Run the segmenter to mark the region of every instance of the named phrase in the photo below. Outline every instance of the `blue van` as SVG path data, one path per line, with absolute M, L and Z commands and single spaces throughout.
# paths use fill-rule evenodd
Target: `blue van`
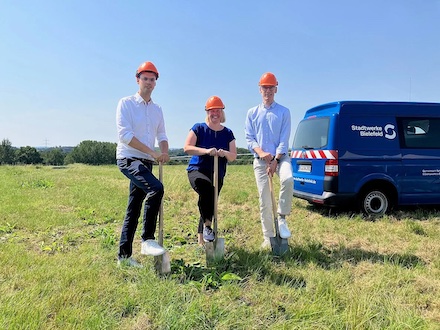
M 440 103 L 345 101 L 340 101 L 317 106 L 307 111 L 302 121 L 298 124 L 291 153 L 291 159 L 294 181 L 294 196 L 308 201 L 313 204 L 319 204 L 331 207 L 357 205 L 367 215 L 381 215 L 398 205 L 415 205 L 440 204 Z

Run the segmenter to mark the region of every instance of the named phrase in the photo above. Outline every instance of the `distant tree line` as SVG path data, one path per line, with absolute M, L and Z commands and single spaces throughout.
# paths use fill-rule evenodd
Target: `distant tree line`
M 78 145 L 74 147 L 61 147 L 47 148 L 39 150 L 33 147 L 28 146 L 19 148 L 13 147 L 11 142 L 7 139 L 3 139 L 0 146 L 0 165 L 39 164 L 57 166 L 79 163 L 94 165 L 103 165 L 116 164 L 116 143 L 102 142 L 87 140 L 83 141 Z M 169 164 L 173 165 L 178 164 L 187 164 L 189 159 L 188 155 L 184 153 L 183 148 L 179 149 L 171 149 L 169 152 L 171 159 Z M 252 164 L 253 155 L 245 148 L 237 148 L 237 152 L 240 156 L 230 165 Z
M 116 143 L 92 141 L 83 141 L 78 146 L 71 148 L 62 147 L 48 148 L 40 150 L 29 146 L 17 148 L 13 147 L 11 143 L 8 139 L 3 139 L 0 146 L 0 165 L 39 164 L 59 166 L 75 163 L 81 163 L 95 165 L 116 164 L 116 159 L 115 155 L 116 149 Z

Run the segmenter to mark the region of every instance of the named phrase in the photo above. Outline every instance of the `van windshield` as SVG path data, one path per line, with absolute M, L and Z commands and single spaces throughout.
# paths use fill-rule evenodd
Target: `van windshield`
M 322 148 L 326 146 L 328 141 L 329 117 L 320 117 L 316 118 L 306 119 L 300 122 L 296 131 L 292 149 L 318 149 Z

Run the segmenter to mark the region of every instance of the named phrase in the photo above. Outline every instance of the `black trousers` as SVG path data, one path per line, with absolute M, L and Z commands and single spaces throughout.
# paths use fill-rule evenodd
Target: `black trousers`
M 142 230 L 141 237 L 143 241 L 149 239 L 154 239 L 158 214 L 164 191 L 163 184 L 152 174 L 153 163 L 145 160 L 133 159 L 118 159 L 117 164 L 121 172 L 130 180 L 128 204 L 121 232 L 118 257 L 130 257 L 132 254 L 132 245 L 137 227 L 143 202 L 144 204 L 144 212 L 142 220 Z
M 203 233 L 203 226 L 206 221 L 211 221 L 214 213 L 214 194 L 213 177 L 213 173 L 203 173 L 199 171 L 189 171 L 188 174 L 188 178 L 192 188 L 196 191 L 199 196 L 198 201 L 198 205 L 200 216 L 198 227 L 198 233 Z M 223 185 L 223 178 L 218 177 L 218 194 L 220 194 L 221 189 Z

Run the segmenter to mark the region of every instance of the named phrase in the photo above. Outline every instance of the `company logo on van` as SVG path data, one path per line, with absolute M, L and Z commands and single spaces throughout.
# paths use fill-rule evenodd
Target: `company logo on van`
M 385 138 L 390 139 L 394 139 L 396 137 L 395 126 L 391 124 L 387 124 L 384 129 L 386 134 L 385 133 Z
M 338 154 L 336 150 L 308 150 L 304 151 L 298 150 L 292 150 L 291 154 L 291 158 L 314 159 L 336 159 L 338 158 Z
M 396 136 L 395 126 L 392 124 L 388 124 L 384 126 L 385 127 L 380 126 L 352 125 L 351 126 L 352 131 L 358 131 L 360 137 L 384 137 L 388 139 L 394 139 Z

